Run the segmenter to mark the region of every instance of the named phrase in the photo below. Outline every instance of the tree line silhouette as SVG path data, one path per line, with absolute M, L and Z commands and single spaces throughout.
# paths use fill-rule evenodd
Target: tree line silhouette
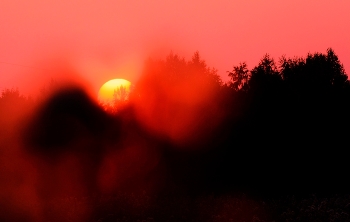
M 289 192 L 297 192 L 301 191 L 326 193 L 330 191 L 335 192 L 347 192 L 347 182 L 343 176 L 349 167 L 346 158 L 346 149 L 349 121 L 347 117 L 349 110 L 350 88 L 345 71 L 337 56 L 332 49 L 328 49 L 326 54 L 319 53 L 309 54 L 304 58 L 281 58 L 278 67 L 273 59 L 269 55 L 265 55 L 254 69 L 248 70 L 245 63 L 235 66 L 229 74 L 231 80 L 228 84 L 229 88 L 233 89 L 230 109 L 234 112 L 236 103 L 243 103 L 243 111 L 237 119 L 232 119 L 231 124 L 226 130 L 230 132 L 235 132 L 229 140 L 235 141 L 232 145 L 232 155 L 238 151 L 240 156 L 246 156 L 246 160 L 257 167 L 250 171 L 262 181 L 272 181 L 266 185 L 265 189 L 287 189 L 282 184 L 288 184 Z
M 243 192 L 258 198 L 272 197 L 289 194 L 304 195 L 314 193 L 322 195 L 348 193 L 349 183 L 346 176 L 349 168 L 347 149 L 350 122 L 348 116 L 350 112 L 350 84 L 343 66 L 332 49 L 328 49 L 326 53 L 310 53 L 305 57 L 287 58 L 283 55 L 277 62 L 267 54 L 250 70 L 244 61 L 228 72 L 229 81 L 224 84 L 215 69 L 209 68 L 197 51 L 189 61 L 171 52 L 164 60 L 147 60 L 139 81 L 122 106 L 116 103 L 106 108 L 106 112 L 92 102 L 83 90 L 70 88 L 56 93 L 40 106 L 33 118 L 23 129 L 23 143 L 29 153 L 36 156 L 41 156 L 53 170 L 61 155 L 71 152 L 78 156 L 82 168 L 84 184 L 88 184 L 89 192 L 94 189 L 98 168 L 110 147 L 131 145 L 137 147 L 138 141 L 163 161 L 151 169 L 138 164 L 138 175 L 144 183 L 147 177 L 154 178 L 166 168 L 162 189 L 157 187 L 168 196 L 182 194 L 193 196 L 212 194 L 239 193 Z M 1 120 L 3 124 L 9 115 L 39 102 L 21 95 L 18 90 L 3 90 L 0 98 Z M 86 144 L 82 142 L 84 137 L 88 138 L 89 146 L 81 148 Z M 45 180 L 54 180 L 55 174 L 51 174 Z M 44 189 L 45 195 L 50 195 L 51 189 Z M 108 149 L 100 148 L 108 143 Z M 7 128 L 5 123 L 1 128 Z M 121 90 L 121 96 L 125 96 Z
M 318 193 L 347 192 L 348 183 L 345 175 L 349 166 L 345 149 L 349 132 L 348 127 L 350 122 L 347 116 L 350 110 L 350 85 L 343 66 L 332 49 L 328 49 L 326 54 L 319 53 L 309 54 L 304 58 L 280 58 L 278 65 L 268 54 L 263 56 L 258 65 L 249 70 L 246 63 L 241 63 L 228 72 L 231 81 L 223 84 L 214 69 L 209 69 L 196 52 L 191 61 L 186 62 L 171 54 L 163 63 L 166 68 L 160 69 L 161 76 L 172 84 L 166 89 L 172 91 L 172 87 L 179 87 L 174 77 L 180 82 L 198 73 L 201 75 L 195 77 L 196 81 L 189 81 L 190 86 L 201 81 L 209 81 L 213 87 L 208 95 L 198 89 L 194 92 L 184 90 L 186 94 L 196 93 L 206 97 L 195 116 L 203 116 L 205 123 L 201 122 L 194 132 L 189 133 L 196 139 L 194 143 L 184 145 L 183 150 L 203 150 L 192 155 L 186 154 L 180 165 L 175 158 L 172 168 L 180 178 L 179 182 L 188 180 L 189 187 L 193 186 L 190 193 L 195 193 L 202 189 L 217 190 L 234 189 L 271 195 L 275 193 Z M 170 104 L 170 110 L 166 115 L 181 121 L 175 112 L 177 104 Z M 157 78 L 151 75 L 151 79 L 144 86 L 157 91 L 159 86 L 151 86 Z M 212 123 L 210 119 L 220 119 L 218 126 Z M 193 64 L 197 64 L 195 74 L 190 71 Z M 207 126 L 211 130 L 202 130 Z M 165 101 L 157 100 L 160 104 Z

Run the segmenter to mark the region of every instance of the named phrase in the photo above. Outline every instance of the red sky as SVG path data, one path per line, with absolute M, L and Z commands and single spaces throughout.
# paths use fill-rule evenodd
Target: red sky
M 249 69 L 253 67 L 266 52 L 277 59 L 282 55 L 291 56 L 304 56 L 309 52 L 326 52 L 327 47 L 332 47 L 338 55 L 347 72 L 350 73 L 350 32 L 349 28 L 350 14 L 350 2 L 342 0 L 265 0 L 242 0 L 218 1 L 214 0 L 192 1 L 179 0 L 175 1 L 159 0 L 146 1 L 78 0 L 0 0 L 0 90 L 17 86 L 22 93 L 37 93 L 39 86 L 60 74 L 52 70 L 57 61 L 70 64 L 91 87 L 97 93 L 99 87 L 108 80 L 114 78 L 125 78 L 135 82 L 138 77 L 143 61 L 150 56 L 154 58 L 163 58 L 172 51 L 188 59 L 198 50 L 209 66 L 217 68 L 223 80 L 227 80 L 227 72 L 240 62 L 246 61 Z

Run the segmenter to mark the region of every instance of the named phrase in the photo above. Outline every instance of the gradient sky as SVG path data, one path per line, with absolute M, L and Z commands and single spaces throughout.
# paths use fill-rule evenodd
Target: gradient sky
M 60 74 L 52 70 L 52 63 L 70 64 L 96 93 L 102 84 L 112 78 L 126 78 L 133 82 L 137 81 L 143 62 L 148 57 L 163 58 L 172 51 L 189 60 L 197 49 L 209 66 L 217 68 L 224 81 L 228 80 L 227 72 L 240 62 L 246 61 L 249 69 L 257 64 L 261 57 L 267 52 L 277 60 L 281 55 L 292 56 L 304 56 L 309 52 L 325 52 L 330 46 L 334 49 L 347 72 L 350 73 L 350 26 L 350 2 L 343 0 L 265 0 L 233 0 L 227 1 L 205 0 L 188 1 L 182 0 L 172 1 L 162 0 L 142 1 L 130 0 L 126 1 L 88 0 L 0 0 L 0 90 L 17 86 L 22 93 L 37 93 L 41 85 Z

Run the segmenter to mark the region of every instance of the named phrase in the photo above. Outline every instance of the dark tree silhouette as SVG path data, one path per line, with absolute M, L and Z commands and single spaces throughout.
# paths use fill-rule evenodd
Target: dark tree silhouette
M 252 91 L 258 91 L 259 93 L 264 92 L 271 92 L 278 87 L 280 87 L 281 83 L 282 83 L 282 79 L 280 74 L 275 63 L 274 59 L 272 58 L 267 54 L 261 59 L 261 60 L 258 65 L 251 70 L 251 77 L 249 81 L 249 87 L 250 87 Z
M 31 99 L 20 94 L 19 90 L 17 89 L 13 89 L 13 88 L 11 89 L 6 89 L 1 92 L 0 102 L 1 102 L 0 106 L 4 106 L 6 104 L 12 104 L 15 106 L 21 104 L 23 104 L 29 101 Z
M 116 89 L 114 89 L 113 97 L 112 101 L 105 103 L 100 102 L 100 104 L 103 108 L 106 111 L 111 114 L 115 115 L 122 110 L 128 105 L 129 101 L 129 96 L 130 92 L 123 86 L 121 86 Z
M 234 66 L 232 72 L 229 72 L 228 76 L 232 79 L 231 80 L 228 85 L 236 91 L 241 90 L 245 91 L 247 90 L 248 82 L 250 78 L 250 73 L 248 69 L 247 70 L 247 65 L 244 61 L 243 63 L 240 63 L 239 66 Z
M 186 61 L 184 58 L 180 58 L 177 54 L 171 53 L 167 56 L 165 60 L 154 60 L 150 59 L 145 62 L 145 66 L 143 70 L 142 82 L 147 81 L 147 84 L 140 84 L 134 88 L 137 92 L 137 88 L 146 87 L 151 90 L 156 88 L 152 88 L 151 84 L 157 84 L 161 83 L 167 86 L 172 87 L 182 83 L 194 86 L 195 88 L 197 84 L 200 85 L 205 84 L 217 88 L 221 86 L 222 82 L 220 77 L 217 73 L 217 70 L 213 68 L 209 68 L 204 60 L 201 59 L 199 52 L 195 52 L 190 61 Z
M 167 56 L 165 60 L 151 60 L 146 61 L 142 76 L 139 81 L 135 86 L 133 96 L 131 96 L 131 102 L 137 106 L 137 110 L 149 127 L 165 136 L 175 137 L 182 141 L 187 140 L 198 141 L 197 137 L 206 131 L 206 127 L 199 129 L 200 125 L 207 119 L 214 122 L 216 119 L 210 118 L 217 110 L 216 104 L 219 97 L 218 93 L 222 84 L 216 70 L 208 67 L 203 59 L 201 59 L 197 51 L 189 61 L 187 61 L 177 55 L 172 53 Z
M 222 85 L 222 81 L 215 68 L 209 68 L 204 60 L 202 60 L 200 56 L 198 51 L 196 52 L 195 52 L 188 64 L 190 72 L 194 75 L 198 75 L 198 81 L 205 81 L 207 85 L 208 84 L 212 85 L 214 87 L 218 87 Z
M 294 89 L 294 92 L 298 91 L 301 93 L 310 93 L 312 92 L 320 94 L 325 93 L 330 93 L 335 90 L 338 91 L 343 89 L 347 87 L 348 83 L 347 76 L 344 69 L 337 56 L 332 49 L 328 49 L 326 54 L 318 53 L 312 54 L 308 54 L 306 58 L 285 59 L 283 56 L 280 62 L 281 74 L 286 83 L 289 87 L 289 89 Z
M 21 95 L 18 89 L 6 89 L 1 92 L 0 103 L 0 125 L 2 125 L 2 129 L 7 128 L 5 127 L 9 124 L 27 111 L 31 110 L 33 108 L 34 104 L 33 100 L 29 97 L 28 97 Z
M 197 51 L 189 61 L 172 53 L 163 60 L 147 60 L 140 80 L 129 96 L 123 86 L 114 93 L 114 115 L 107 114 L 79 88 L 67 88 L 51 95 L 41 106 L 23 130 L 22 138 L 26 152 L 39 160 L 37 174 L 44 179 L 36 188 L 46 204 L 61 194 L 57 190 L 67 193 L 73 190 L 84 196 L 97 189 L 96 179 L 103 171 L 102 162 L 106 160 L 107 176 L 113 179 L 106 182 L 108 189 L 125 191 L 130 197 L 117 198 L 112 202 L 99 203 L 93 206 L 92 215 L 106 215 L 107 211 L 112 212 L 111 220 L 118 220 L 122 216 L 128 219 L 151 218 L 158 221 L 168 221 L 170 215 L 180 215 L 170 220 L 199 221 L 204 218 L 198 207 L 204 198 L 221 197 L 227 201 L 233 196 L 246 196 L 259 201 L 273 217 L 265 220 L 292 220 L 296 218 L 316 218 L 314 204 L 319 204 L 316 211 L 324 209 L 323 200 L 316 198 L 331 195 L 349 194 L 348 170 L 350 166 L 346 149 L 350 132 L 350 85 L 345 71 L 337 56 L 331 48 L 325 53 L 310 53 L 303 57 L 286 58 L 282 56 L 277 67 L 274 59 L 267 54 L 252 69 L 248 69 L 246 63 L 241 63 L 228 73 L 230 81 L 224 86 L 215 69 L 209 68 Z M 25 104 L 27 99 L 19 94 L 18 90 L 5 90 L 0 98 L 0 112 L 9 104 Z M 142 206 L 134 193 L 140 194 L 146 190 L 150 205 L 139 208 L 130 207 L 129 201 Z M 295 216 L 290 218 L 288 209 L 299 210 L 295 203 L 299 203 L 308 209 L 299 211 L 306 217 Z M 64 167 L 67 155 L 76 166 L 76 171 L 66 172 Z M 205 216 L 212 216 L 219 211 L 212 211 L 214 201 L 208 201 Z M 79 190 L 63 185 L 69 184 L 80 183 Z M 3 120 L 12 109 L 8 109 L 0 114 Z M 311 202 L 311 208 L 300 198 Z M 242 206 L 235 202 L 235 210 Z M 52 208 L 52 204 L 46 208 L 48 213 Z M 122 110 L 118 108 L 127 101 Z M 156 197 L 148 196 L 153 191 Z M 71 176 L 66 180 L 65 173 Z M 311 193 L 314 197 L 307 199 Z M 342 213 L 345 219 L 348 214 Z M 107 210 L 103 208 L 113 206 Z M 13 103 L 5 101 L 18 101 Z
M 230 74 L 232 84 L 237 84 L 232 89 L 241 92 L 235 95 L 243 99 L 237 100 L 244 104 L 245 113 L 237 118 L 242 121 L 235 121 L 228 131 L 237 132 L 237 136 L 232 136 L 229 140 L 234 140 L 232 147 L 248 147 L 249 152 L 241 150 L 239 154 L 244 162 L 259 165 L 259 168 L 245 170 L 254 178 L 259 178 L 258 181 L 265 180 L 269 183 L 253 189 L 265 189 L 266 194 L 269 190 L 275 192 L 285 189 L 292 189 L 296 193 L 309 193 L 346 192 L 345 178 L 340 175 L 349 167 L 344 159 L 345 154 L 341 144 L 346 143 L 346 134 L 350 133 L 346 126 L 350 123 L 347 117 L 350 103 L 349 83 L 344 69 L 337 56 L 332 49 L 328 49 L 326 54 L 319 53 L 309 54 L 304 58 L 291 58 L 281 57 L 278 69 L 273 59 L 266 54 L 257 66 L 250 70 L 241 71 L 246 67 L 241 64 Z M 251 74 L 246 89 L 239 88 L 238 72 Z M 332 181 L 338 185 L 326 187 L 322 185 L 322 181 Z M 277 173 L 276 167 L 278 167 L 281 174 Z M 237 102 L 234 96 L 230 99 Z M 288 186 L 279 186 L 282 184 L 288 184 Z
M 118 87 L 118 88 L 114 90 L 113 98 L 115 103 L 120 102 L 126 102 L 124 101 L 128 100 L 128 93 L 126 87 L 122 86 Z

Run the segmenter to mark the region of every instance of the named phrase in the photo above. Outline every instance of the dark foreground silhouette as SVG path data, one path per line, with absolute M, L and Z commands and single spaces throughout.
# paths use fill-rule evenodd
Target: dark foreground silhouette
M 321 220 L 349 220 L 349 191 L 347 149 L 349 131 L 350 87 L 346 74 L 333 50 L 329 49 L 326 54 L 310 54 L 305 58 L 290 59 L 282 58 L 278 67 L 268 55 L 264 56 L 258 65 L 249 71 L 244 62 L 229 72 L 230 82 L 223 84 L 214 69 L 208 68 L 197 52 L 189 62 L 171 53 L 165 60 L 147 61 L 143 75 L 130 96 L 129 102 L 119 106 L 116 100 L 115 113 L 110 106 L 107 112 L 97 104 L 80 87 L 71 87 L 60 89 L 31 111 L 19 126 L 10 131 L 11 122 L 7 117 L 28 107 L 32 102 L 13 90 L 3 92 L 0 102 L 2 111 L 1 168 L 4 175 L 0 182 L 3 197 L 0 203 L 4 210 L 0 212 L 0 220 L 44 221 L 222 221 Z

